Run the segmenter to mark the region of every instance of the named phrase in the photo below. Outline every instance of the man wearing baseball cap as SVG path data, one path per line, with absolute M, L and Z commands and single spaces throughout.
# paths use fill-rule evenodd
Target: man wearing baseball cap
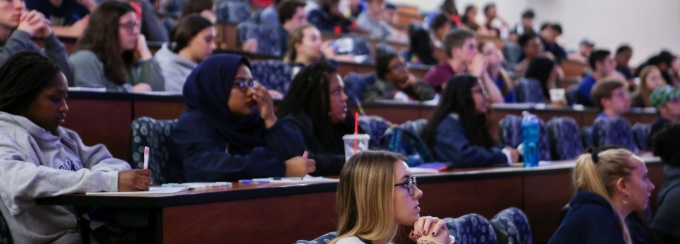
M 649 142 L 656 133 L 662 129 L 669 123 L 676 123 L 680 122 L 680 90 L 677 89 L 669 85 L 665 85 L 658 88 L 651 94 L 650 98 L 652 106 L 656 107 L 659 118 L 652 122 L 651 126 L 650 135 L 648 141 L 648 145 L 652 145 Z

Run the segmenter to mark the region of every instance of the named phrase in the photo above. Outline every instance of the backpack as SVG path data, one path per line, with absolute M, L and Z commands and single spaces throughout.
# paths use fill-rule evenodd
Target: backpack
M 414 167 L 425 163 L 434 162 L 432 155 L 423 140 L 410 130 L 402 128 L 398 126 L 391 126 L 379 139 L 377 142 L 380 148 L 393 152 L 399 153 L 407 157 L 407 163 L 409 167 Z

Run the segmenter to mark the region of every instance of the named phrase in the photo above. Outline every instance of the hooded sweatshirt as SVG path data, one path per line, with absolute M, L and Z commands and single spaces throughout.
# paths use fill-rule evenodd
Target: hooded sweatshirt
M 658 209 L 652 227 L 656 236 L 658 243 L 680 243 L 680 221 L 677 220 L 680 219 L 680 197 L 680 167 L 677 167 L 666 165 L 663 172 L 664 176 L 664 184 L 658 194 Z
M 97 191 L 118 191 L 118 171 L 130 169 L 130 165 L 126 162 L 112 157 L 105 147 L 101 144 L 91 147 L 85 146 L 77 134 L 73 131 L 60 127 L 56 130 L 58 135 L 54 135 L 24 117 L 0 112 L 0 173 L 0 210 L 9 227 L 14 243 L 78 243 L 82 241 L 76 227 L 76 215 L 72 207 L 62 206 L 42 206 L 35 203 L 36 198 Z
M 161 49 L 155 54 L 155 58 L 159 65 L 160 65 L 161 71 L 165 80 L 165 91 L 170 92 L 182 93 L 182 90 L 187 77 L 198 64 L 194 62 L 186 59 L 173 52 L 168 48 L 167 43 L 162 45 Z

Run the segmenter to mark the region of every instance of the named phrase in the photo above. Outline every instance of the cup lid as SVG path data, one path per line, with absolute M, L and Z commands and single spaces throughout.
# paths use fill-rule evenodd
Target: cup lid
M 347 134 L 342 137 L 343 140 L 363 139 L 368 140 L 370 139 L 370 136 L 367 134 Z

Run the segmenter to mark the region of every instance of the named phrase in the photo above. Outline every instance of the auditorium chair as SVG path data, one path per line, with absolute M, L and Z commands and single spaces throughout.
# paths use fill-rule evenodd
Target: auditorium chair
M 170 151 L 169 147 L 170 143 L 171 133 L 178 120 L 158 120 L 148 117 L 141 117 L 132 121 L 131 163 L 133 168 L 143 168 L 143 164 L 144 146 L 149 147 L 149 157 L 148 168 L 153 171 L 152 180 L 155 185 L 166 183 L 167 167 Z
M 551 151 L 552 160 L 572 160 L 577 158 L 584 150 L 578 125 L 574 119 L 570 117 L 554 117 L 547 123 L 547 127 Z
M 630 124 L 626 119 L 622 118 L 611 119 L 609 118 L 597 118 L 594 123 L 592 129 L 593 130 L 592 134 L 593 146 L 599 147 L 602 146 L 619 146 L 634 152 L 636 152 L 637 147 L 633 138 L 633 132 Z
M 465 215 L 458 218 L 444 218 L 449 234 L 456 238 L 455 244 L 483 244 L 487 243 L 494 244 L 498 243 L 496 234 L 493 225 L 485 218 L 478 214 L 473 213 Z
M 639 122 L 634 124 L 632 128 L 635 141 L 639 149 L 640 150 L 644 151 L 648 151 L 649 149 L 649 145 L 648 143 L 651 136 L 650 134 L 651 132 L 651 128 L 650 124 L 640 123 Z
M 506 146 L 516 148 L 521 144 L 523 139 L 521 125 L 522 117 L 520 116 L 510 114 L 505 117 L 499 121 L 500 143 L 502 146 Z M 540 137 L 539 142 L 540 160 L 552 160 L 550 149 L 549 139 L 546 127 L 544 121 L 539 119 L 540 126 L 539 137 Z
M 501 211 L 491 219 L 491 223 L 493 226 L 499 243 L 526 244 L 531 244 L 533 243 L 529 221 L 527 217 L 523 211 L 517 208 L 512 207 Z
M 266 88 L 270 90 L 275 90 L 285 95 L 292 80 L 292 69 L 290 65 L 286 64 L 280 60 L 262 60 L 258 61 L 251 61 L 251 68 L 253 79 L 258 81 Z
M 344 77 L 345 88 L 345 92 L 347 96 L 351 99 L 356 99 L 361 100 L 362 93 L 366 90 L 366 87 L 375 83 L 376 77 L 373 73 L 364 74 L 354 73 L 356 72 L 351 72 Z
M 237 27 L 238 42 L 242 45 L 247 41 L 251 39 L 255 39 L 258 43 L 255 53 L 275 56 L 283 56 L 281 49 L 279 33 L 277 29 L 278 27 L 274 25 L 262 25 L 256 24 L 252 22 L 242 22 Z
M 337 232 L 331 232 L 327 233 L 310 241 L 302 240 L 300 240 L 296 241 L 296 244 L 324 244 L 328 243 L 333 239 L 337 237 Z
M 2 215 L 0 213 L 0 243 L 5 244 L 9 244 L 13 243 L 12 237 L 7 224 Z
M 531 78 L 520 78 L 516 83 L 515 91 L 516 93 L 518 103 L 544 103 L 546 99 L 544 96 L 542 86 L 538 80 Z
M 217 23 L 239 23 L 245 21 L 249 19 L 251 14 L 250 7 L 250 0 L 219 0 L 215 2 L 216 8 L 216 19 Z

